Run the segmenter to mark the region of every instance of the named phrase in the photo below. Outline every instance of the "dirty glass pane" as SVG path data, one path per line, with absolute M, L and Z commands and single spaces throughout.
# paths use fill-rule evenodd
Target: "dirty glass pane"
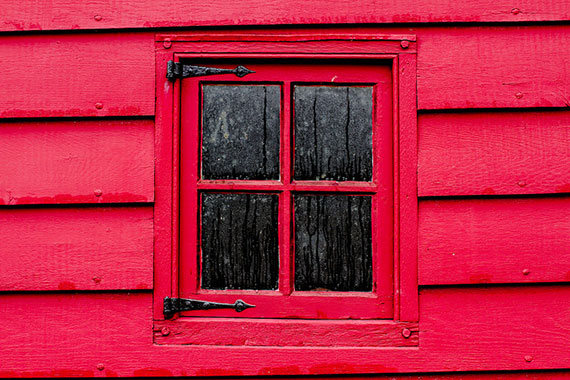
M 370 181 L 372 177 L 372 113 L 373 105 L 372 87 L 326 86 L 295 86 L 294 92 L 295 152 L 294 178 L 300 180 Z
M 203 90 L 202 143 L 202 179 L 279 179 L 280 114 L 280 87 L 276 85 L 204 85 Z
M 202 289 L 278 289 L 278 196 L 263 194 L 237 194 L 203 193 L 202 201 Z
M 294 199 L 295 221 L 295 289 L 307 291 L 312 290 L 347 291 L 372 291 L 371 205 L 371 197 L 367 196 L 307 195 L 296 195 Z

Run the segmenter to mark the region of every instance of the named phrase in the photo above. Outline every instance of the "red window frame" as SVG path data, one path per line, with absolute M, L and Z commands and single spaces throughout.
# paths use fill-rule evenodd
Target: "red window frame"
M 416 98 L 415 93 L 415 40 L 413 36 L 338 35 L 316 36 L 298 35 L 223 34 L 214 35 L 165 35 L 157 37 L 156 193 L 155 216 L 155 281 L 154 304 L 155 330 L 176 330 L 177 334 L 156 334 L 155 343 L 173 344 L 173 335 L 180 344 L 235 345 L 253 338 L 243 334 L 253 334 L 259 345 L 296 345 L 284 331 L 293 326 L 313 345 L 331 345 L 329 339 L 319 340 L 317 330 L 324 329 L 330 337 L 337 331 L 354 329 L 354 334 L 343 335 L 340 345 L 408 346 L 417 344 L 418 297 L 417 284 Z M 329 318 L 347 318 L 349 311 L 365 318 L 386 318 L 361 321 L 308 320 L 304 322 L 285 319 L 236 318 L 235 312 L 217 312 L 214 319 L 209 312 L 191 313 L 201 318 L 182 318 L 163 320 L 163 297 L 186 297 L 197 290 L 198 266 L 195 258 L 198 232 L 196 222 L 180 226 L 180 215 L 184 224 L 184 210 L 198 210 L 197 189 L 239 189 L 242 185 L 253 191 L 292 190 L 291 186 L 308 191 L 337 190 L 357 193 L 371 190 L 370 184 L 301 183 L 289 185 L 291 151 L 287 139 L 281 139 L 281 169 L 283 184 L 255 181 L 245 184 L 234 181 L 201 181 L 197 178 L 199 157 L 181 154 L 181 147 L 191 146 L 190 151 L 198 154 L 198 128 L 188 128 L 191 132 L 180 134 L 182 120 L 199 120 L 199 102 L 185 102 L 181 92 L 198 94 L 199 82 L 220 81 L 215 77 L 171 82 L 166 79 L 167 60 L 190 60 L 194 62 L 232 59 L 232 63 L 245 59 L 256 59 L 277 62 L 284 59 L 297 59 L 312 65 L 323 63 L 342 64 L 351 75 L 341 82 L 359 82 L 356 67 L 376 61 L 379 67 L 391 67 L 390 104 L 375 109 L 389 109 L 392 129 L 388 143 L 392 152 L 390 185 L 394 190 L 389 201 L 393 205 L 392 214 L 390 263 L 391 289 L 383 289 L 382 296 L 393 295 L 388 308 L 379 313 L 354 310 L 355 304 L 346 300 L 363 294 L 338 293 L 316 294 L 305 299 L 317 297 L 340 300 L 331 304 Z M 247 291 L 201 291 L 213 301 L 231 302 Z M 260 326 L 274 330 L 277 325 L 282 334 L 272 334 L 273 338 L 259 340 L 259 332 L 254 333 L 250 326 Z M 196 329 L 204 323 L 222 323 L 225 334 L 203 332 Z M 290 111 L 282 109 L 281 136 L 288 135 Z M 299 71 L 296 80 L 317 83 L 324 79 Z M 291 291 L 291 277 L 280 273 L 280 280 L 286 293 Z M 373 332 L 390 331 L 396 338 L 383 342 Z M 281 223 L 280 235 L 290 236 L 290 223 Z M 181 186 L 190 186 L 192 196 L 180 197 Z M 181 228 L 186 236 L 196 236 L 195 241 L 181 243 Z M 256 76 L 255 81 L 275 82 L 275 77 Z M 287 255 L 282 255 L 280 264 L 291 267 Z M 281 96 L 290 98 L 288 86 L 283 86 Z M 314 318 L 316 310 L 308 310 L 302 317 Z M 274 290 L 271 295 L 256 292 L 255 297 L 274 297 Z M 248 317 L 264 317 L 268 315 L 252 313 Z M 276 73 L 284 64 L 277 64 L 272 73 Z M 283 198 L 279 207 L 290 207 Z M 191 273 L 180 277 L 180 268 Z M 375 155 L 381 150 L 375 141 Z M 280 252 L 287 242 L 281 239 Z M 366 330 L 368 339 L 361 338 Z M 189 215 L 188 220 L 197 219 Z
M 181 298 L 197 298 L 208 301 L 232 303 L 238 298 L 257 306 L 242 313 L 229 310 L 192 311 L 183 315 L 191 316 L 215 316 L 257 318 L 280 318 L 335 319 L 350 318 L 354 319 L 389 318 L 393 317 L 393 271 L 392 254 L 393 250 L 392 213 L 392 116 L 391 69 L 386 65 L 366 65 L 335 60 L 331 62 L 314 62 L 303 60 L 290 64 L 258 59 L 246 65 L 254 72 L 238 81 L 230 74 L 226 82 L 215 76 L 184 79 L 181 84 L 180 183 L 180 267 L 184 272 L 180 274 L 179 293 Z M 280 257 L 279 290 L 200 290 L 200 260 L 195 259 L 200 253 L 199 224 L 200 194 L 205 191 L 220 192 L 262 193 L 279 195 L 279 251 Z M 357 292 L 293 291 L 294 261 L 292 255 L 294 251 L 293 226 L 293 194 L 299 192 L 317 194 L 332 193 L 350 195 L 366 195 L 372 197 L 372 226 L 383 225 L 372 229 L 373 277 L 374 281 L 372 293 Z M 373 114 L 373 179 L 369 182 L 298 181 L 293 180 L 293 136 L 291 123 L 293 119 L 292 92 L 295 84 L 306 85 L 352 85 L 373 86 Z M 205 180 L 200 178 L 200 102 L 203 87 L 208 84 L 263 85 L 281 85 L 281 143 L 280 156 L 281 180 Z M 193 64 L 229 68 L 236 67 L 240 62 L 225 62 L 221 60 L 202 62 L 193 59 Z M 179 57 L 183 62 L 192 57 L 182 53 Z

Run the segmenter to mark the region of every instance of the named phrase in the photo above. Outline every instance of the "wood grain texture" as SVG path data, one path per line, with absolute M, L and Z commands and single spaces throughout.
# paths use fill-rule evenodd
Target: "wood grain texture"
M 394 187 L 400 191 L 395 193 L 394 200 L 401 206 L 394 213 L 396 237 L 394 247 L 396 268 L 400 273 L 396 281 L 396 285 L 399 281 L 399 294 L 395 293 L 395 300 L 399 304 L 400 314 L 397 319 L 403 321 L 417 321 L 419 313 L 418 270 L 417 252 L 418 246 L 418 208 L 417 175 L 418 148 L 417 100 L 415 83 L 417 68 L 416 55 L 408 54 L 403 54 L 398 57 L 397 69 L 399 72 L 397 94 L 398 103 L 397 126 L 397 135 L 394 139 L 394 156 L 399 158 L 394 163 L 393 175 L 394 179 Z
M 3 21 L 0 25 L 0 31 L 83 29 L 176 27 L 203 25 L 236 25 L 364 23 L 447 22 L 507 22 L 568 20 L 570 16 L 570 5 L 567 0 L 560 1 L 544 0 L 537 1 L 523 0 L 517 2 L 484 0 L 472 0 L 460 2 L 441 2 L 425 0 L 418 1 L 406 0 L 395 2 L 386 0 L 378 1 L 335 1 L 334 7 L 326 0 L 315 1 L 309 6 L 298 0 L 290 2 L 249 0 L 244 2 L 224 0 L 215 3 L 184 1 L 173 3 L 164 0 L 138 3 L 132 1 L 110 2 L 106 0 L 94 0 L 87 3 L 75 3 L 62 0 L 54 1 L 43 0 L 32 3 L 15 4 L 5 0 L 1 4 L 3 11 Z
M 2 334 L 0 334 L 1 358 L 0 377 L 92 377 L 101 373 L 111 376 L 117 376 L 117 371 L 113 369 L 113 362 L 122 360 L 137 363 L 141 354 L 152 345 L 152 328 L 150 294 L 92 294 L 5 294 L 0 297 L 0 309 L 2 313 Z M 105 371 L 96 369 L 99 363 L 107 367 Z
M 14 209 L 0 208 L 0 241 L 2 241 L 2 264 L 0 268 L 0 291 L 100 290 L 117 289 L 152 289 L 152 240 L 153 216 L 151 207 L 127 207 L 105 208 L 72 208 Z
M 339 27 L 332 30 L 303 28 L 295 31 L 280 29 L 257 31 L 257 34 L 289 34 L 316 35 L 322 38 L 329 36 L 336 38 L 342 33 L 359 36 L 359 41 L 342 42 L 336 41 L 340 49 L 364 53 L 372 51 L 370 44 L 362 43 L 363 35 L 415 35 L 417 40 L 418 63 L 417 74 L 418 109 L 440 109 L 566 107 L 570 101 L 570 79 L 566 73 L 570 71 L 570 63 L 560 51 L 560 46 L 570 43 L 570 25 L 483 26 L 455 25 L 451 27 L 432 26 L 426 27 L 421 25 L 407 28 L 397 27 L 375 28 L 360 27 L 356 28 Z M 244 52 L 249 48 L 243 33 L 234 33 L 233 37 L 227 32 L 212 32 L 210 39 L 220 35 L 229 40 L 241 40 L 224 49 L 233 52 Z M 268 43 L 267 52 L 291 51 L 293 44 L 283 41 Z M 375 42 L 377 49 L 390 53 L 403 53 L 399 43 L 394 46 L 386 41 Z M 318 44 L 306 40 L 302 45 L 303 52 L 319 52 Z M 215 44 L 200 43 L 202 51 L 217 51 Z M 176 37 L 171 34 L 158 37 L 162 39 L 168 38 L 175 42 Z M 414 42 L 406 51 L 415 51 L 416 47 Z M 162 41 L 157 47 L 164 50 Z M 178 36 L 187 40 L 191 38 Z
M 15 117 L 106 116 L 154 115 L 154 60 L 153 35 L 146 33 L 133 34 L 122 33 L 120 34 L 69 34 L 22 36 L 8 36 L 0 38 L 0 54 L 3 58 L 0 64 L 0 86 L 3 90 L 0 94 L 0 118 Z
M 286 323 L 273 319 L 252 319 L 245 324 L 230 318 L 189 318 L 182 321 L 167 321 L 155 323 L 155 343 L 162 344 L 248 346 L 341 347 L 409 347 L 418 345 L 418 323 L 395 323 L 391 321 L 340 321 L 298 320 L 291 320 Z M 411 335 L 406 338 L 401 334 L 404 328 L 410 329 Z M 170 333 L 166 336 L 162 334 L 164 328 L 170 329 Z
M 149 120 L 82 120 L 80 121 L 39 121 L 13 122 L 0 124 L 0 204 L 7 205 L 27 204 L 137 202 L 153 202 L 154 170 L 153 123 Z
M 383 33 L 401 33 L 416 34 L 418 39 L 418 104 L 421 109 L 524 107 L 566 107 L 569 98 L 570 79 L 566 74 L 570 69 L 569 64 L 558 48 L 570 42 L 570 34 L 567 26 L 552 26 L 476 27 L 381 29 Z M 0 46 L 0 52 L 5 58 L 2 69 L 7 74 L 0 79 L 6 96 L 0 98 L 0 116 L 5 117 L 128 115 L 150 115 L 154 113 L 153 81 L 154 75 L 152 35 L 147 33 L 133 34 L 117 34 L 46 35 L 29 37 L 17 36 L 5 37 Z M 94 108 L 97 103 L 102 105 L 101 109 Z
M 421 291 L 420 300 L 420 339 L 422 351 L 431 354 L 438 353 L 437 365 L 448 370 L 463 370 L 476 367 L 482 370 L 488 368 L 487 361 L 491 362 L 493 367 L 506 369 L 516 367 L 520 369 L 557 368 L 567 368 L 569 359 L 567 347 L 570 343 L 570 315 L 568 308 L 570 297 L 570 288 L 566 286 L 534 286 L 532 287 L 484 287 L 425 289 Z
M 157 345 L 152 344 L 151 293 L 123 294 L 30 294 L 0 295 L 0 302 L 3 320 L 0 338 L 2 365 L 0 377 L 109 376 L 149 376 L 160 377 L 183 376 L 239 376 L 360 374 L 410 372 L 484 371 L 510 371 L 567 368 L 570 339 L 570 316 L 568 312 L 569 286 L 535 286 L 525 287 L 422 289 L 420 299 L 420 347 L 416 348 L 277 347 L 232 347 Z
M 569 26 L 540 26 L 517 27 L 469 27 L 427 28 L 417 30 L 418 48 L 418 104 L 420 109 L 531 107 L 567 107 L 570 102 L 570 78 L 567 74 L 570 70 L 570 62 L 560 51 L 560 46 L 566 46 L 570 41 Z M 415 33 L 413 29 L 407 33 Z
M 564 193 L 570 192 L 570 111 L 556 112 L 492 112 L 429 114 L 421 115 L 419 119 L 419 134 L 418 183 L 420 196 L 519 194 Z
M 492 283 L 547 282 L 566 282 L 570 280 L 570 249 L 567 244 L 570 233 L 570 198 L 551 198 L 468 200 L 420 201 L 419 260 L 420 267 L 419 274 L 421 285 Z

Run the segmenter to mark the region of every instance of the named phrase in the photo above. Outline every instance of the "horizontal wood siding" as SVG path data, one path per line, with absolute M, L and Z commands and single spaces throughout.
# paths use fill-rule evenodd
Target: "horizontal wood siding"
M 460 288 L 422 289 L 420 296 L 420 348 L 333 348 L 311 347 L 301 350 L 282 348 L 279 355 L 268 355 L 270 348 L 245 346 L 225 348 L 169 345 L 159 346 L 152 344 L 151 294 L 146 292 L 133 294 L 30 294 L 0 295 L 0 302 L 5 330 L 0 336 L 2 351 L 1 377 L 84 376 L 210 376 L 309 375 L 398 372 L 489 371 L 495 370 L 512 371 L 563 368 L 567 367 L 570 338 L 570 315 L 568 311 L 569 286 L 533 286 L 535 287 Z M 337 365 L 319 366 L 323 354 L 336 355 Z M 235 365 L 246 362 L 248 366 Z
M 403 373 L 416 372 L 426 379 L 562 379 L 569 378 L 570 314 L 570 111 L 570 62 L 566 47 L 570 44 L 570 1 L 539 0 L 397 1 L 295 1 L 147 2 L 93 0 L 88 2 L 50 1 L 18 2 L 0 1 L 0 73 L 0 278 L 0 377 L 237 376 L 268 380 L 275 375 L 311 376 L 397 373 L 404 377 L 374 375 L 379 379 L 413 379 Z M 402 282 L 419 280 L 420 323 L 412 330 L 412 347 L 385 348 L 386 341 L 409 345 L 399 330 L 388 330 L 377 342 L 372 335 L 384 332 L 382 323 L 362 332 L 361 347 L 344 347 L 342 331 L 333 336 L 322 326 L 303 337 L 296 330 L 304 321 L 293 322 L 286 332 L 295 348 L 278 348 L 280 355 L 271 354 L 267 336 L 240 346 L 248 332 L 236 331 L 230 347 L 192 344 L 203 339 L 207 328 L 225 329 L 223 322 L 205 319 L 191 325 L 182 337 L 166 324 L 153 326 L 153 310 L 159 319 L 161 299 L 153 298 L 153 277 L 171 270 L 169 262 L 153 262 L 153 247 L 168 246 L 171 230 L 154 234 L 155 222 L 172 215 L 154 215 L 153 202 L 170 198 L 171 173 L 158 173 L 155 184 L 155 140 L 165 136 L 155 135 L 155 48 L 166 46 L 155 35 L 198 30 L 214 34 L 243 33 L 235 25 L 257 25 L 250 32 L 291 34 L 344 33 L 404 34 L 417 36 L 417 69 L 402 58 L 399 69 L 417 72 L 417 98 L 415 104 L 402 105 L 400 118 L 418 118 L 418 151 L 401 151 L 401 167 L 413 173 L 417 161 L 419 203 L 407 201 L 403 210 L 413 213 L 419 206 L 418 233 L 408 225 L 406 244 L 414 245 L 418 237 L 419 268 L 407 268 Z M 315 347 L 323 335 L 334 341 L 331 347 Z M 335 359 L 335 365 L 322 366 L 323 354 Z M 163 147 L 162 157 L 171 157 L 170 147 Z M 300 347 L 312 338 L 313 346 Z
M 273 0 L 269 1 L 250 0 L 238 2 L 229 0 L 221 0 L 214 3 L 189 1 L 173 2 L 162 0 L 137 3 L 128 1 L 114 2 L 95 0 L 85 3 L 41 0 L 30 3 L 15 3 L 5 0 L 0 3 L 3 10 L 3 19 L 0 25 L 0 31 L 45 30 L 176 27 L 208 25 L 264 25 L 287 24 L 405 23 L 468 22 L 509 22 L 538 21 L 565 21 L 570 19 L 570 3 L 566 0 L 528 0 L 516 1 L 469 0 L 459 2 L 424 0 L 417 1 L 409 0 L 396 1 L 382 0 L 359 5 L 347 0 L 336 0 L 333 7 L 329 1 L 321 0 L 313 1 L 309 8 L 305 1 L 298 0 L 285 2 Z
M 0 123 L 0 204 L 9 205 L 34 204 L 46 204 L 130 202 L 152 202 L 154 190 L 154 124 L 152 120 L 115 120 L 111 119 L 91 120 L 31 121 Z
M 71 208 L 7 208 L 0 208 L 0 240 L 2 244 L 2 264 L 0 268 L 0 291 L 36 291 L 134 289 L 152 289 L 152 238 L 153 218 L 152 207 L 93 207 Z
M 568 301 L 570 297 L 570 288 L 566 286 L 551 286 L 507 287 L 480 287 L 425 289 L 421 291 L 420 319 L 422 332 L 420 334 L 421 349 L 425 352 L 439 352 L 438 365 L 451 370 L 460 370 L 473 367 L 486 367 L 485 363 L 490 362 L 492 367 L 527 369 L 566 367 L 568 362 L 568 352 L 567 348 L 570 343 L 570 314 L 568 310 Z
M 420 284 L 427 285 L 497 283 L 570 282 L 570 198 L 566 197 L 546 198 L 466 199 L 420 201 L 419 264 Z
M 3 75 L 0 79 L 0 84 L 4 90 L 0 96 L 0 118 L 80 116 L 126 116 L 154 114 L 154 64 L 153 33 L 82 34 L 6 36 L 0 38 L 0 54 L 5 58 L 0 64 Z M 570 97 L 569 62 L 559 48 L 570 42 L 570 25 L 500 27 L 494 26 L 437 28 L 423 27 L 378 29 L 382 33 L 416 34 L 418 42 L 418 109 L 554 107 L 567 107 Z M 372 31 L 361 27 L 359 31 Z M 305 29 L 309 34 L 316 31 Z
M 107 34 L 89 34 L 29 35 L 0 37 L 0 70 L 1 74 L 0 79 L 0 118 L 29 117 L 111 116 L 154 115 L 154 53 L 151 34 L 140 33 L 136 34 L 123 33 Z
M 570 62 L 560 48 L 570 43 L 570 26 L 538 26 L 484 27 L 466 27 L 428 28 L 417 30 L 418 50 L 418 104 L 420 109 L 489 108 L 548 107 L 567 107 L 570 99 Z
M 418 192 L 420 196 L 491 195 L 557 193 L 570 193 L 570 111 L 550 112 L 518 112 L 464 112 L 425 114 L 419 117 Z

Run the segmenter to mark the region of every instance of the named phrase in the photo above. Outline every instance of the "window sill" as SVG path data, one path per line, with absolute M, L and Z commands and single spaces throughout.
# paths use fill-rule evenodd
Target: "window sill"
M 389 320 L 320 320 L 217 318 L 180 318 L 174 321 L 163 321 L 155 322 L 155 344 L 162 345 L 248 346 L 324 347 L 413 347 L 419 345 L 418 323 L 387 321 Z

